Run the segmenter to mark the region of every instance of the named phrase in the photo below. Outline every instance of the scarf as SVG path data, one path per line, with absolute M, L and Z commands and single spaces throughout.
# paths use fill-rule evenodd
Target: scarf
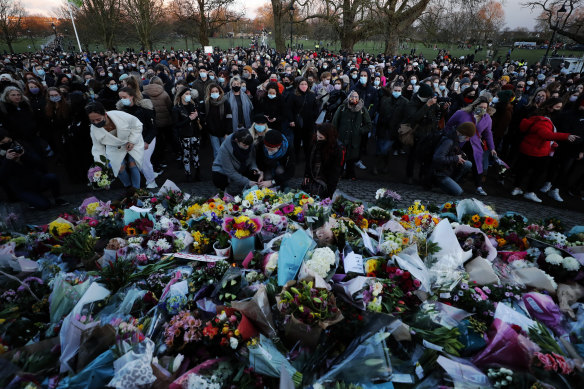
M 251 146 L 246 150 L 240 148 L 238 144 L 236 139 L 232 137 L 231 141 L 232 143 L 233 153 L 235 157 L 238 161 L 240 165 L 240 166 L 238 170 L 241 174 L 242 173 L 246 172 L 246 163 L 249 156 L 251 152 L 251 148 L 254 146 Z
M 240 93 L 241 100 L 245 126 L 248 128 L 251 126 L 251 121 L 250 114 L 253 108 L 252 104 L 250 100 L 245 93 Z M 234 132 L 237 130 L 239 121 L 238 112 L 238 107 L 235 95 L 230 92 L 226 96 L 231 107 L 232 119 L 232 127 Z
M 283 135 L 283 141 L 278 151 L 272 155 L 269 155 L 265 146 L 263 148 L 264 153 L 267 158 L 270 159 L 278 159 L 285 155 L 288 149 L 288 142 L 287 138 Z

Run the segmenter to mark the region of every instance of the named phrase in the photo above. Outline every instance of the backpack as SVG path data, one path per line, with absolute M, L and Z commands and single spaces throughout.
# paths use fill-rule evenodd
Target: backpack
M 444 131 L 440 129 L 432 131 L 421 139 L 419 141 L 415 151 L 415 156 L 417 160 L 423 163 L 431 163 L 433 158 L 434 153 L 444 135 Z

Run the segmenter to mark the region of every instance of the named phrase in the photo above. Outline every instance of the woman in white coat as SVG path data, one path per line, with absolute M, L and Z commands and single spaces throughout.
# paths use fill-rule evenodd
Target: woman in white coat
M 98 102 L 94 102 L 87 105 L 85 109 L 91 123 L 90 132 L 93 145 L 92 152 L 95 161 L 100 161 L 100 156 L 105 156 L 109 161 L 115 177 L 119 177 L 125 187 L 140 188 L 140 170 L 144 156 L 144 142 L 142 136 L 142 124 L 139 119 L 132 115 L 119 111 L 110 111 L 106 112 L 104 106 Z

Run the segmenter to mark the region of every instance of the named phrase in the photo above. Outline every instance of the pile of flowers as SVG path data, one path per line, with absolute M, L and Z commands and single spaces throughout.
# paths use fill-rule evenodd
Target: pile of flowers
M 474 199 L 436 205 L 418 200 L 399 209 L 401 197 L 387 188 L 376 192 L 375 206 L 337 193 L 333 199 L 316 199 L 301 191 L 285 192 L 254 188 L 238 196 L 220 195 L 209 198 L 193 197 L 172 186 L 157 193 L 142 191 L 120 201 L 104 202 L 94 197 L 45 225 L 28 226 L 13 220 L 0 226 L 0 356 L 3 360 L 0 387 L 85 387 L 91 378 L 91 387 L 228 387 L 247 388 L 290 387 L 356 388 L 391 382 L 397 387 L 446 387 L 471 385 L 479 387 L 577 387 L 584 378 L 580 368 L 584 355 L 584 327 L 583 288 L 584 231 L 580 226 L 569 231 L 559 219 L 529 220 L 516 213 L 499 214 Z

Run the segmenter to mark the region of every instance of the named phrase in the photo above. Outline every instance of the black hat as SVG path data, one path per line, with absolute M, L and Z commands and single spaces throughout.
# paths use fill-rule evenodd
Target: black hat
M 249 131 L 245 129 L 240 129 L 242 130 L 239 130 L 233 134 L 233 138 L 237 141 L 238 141 L 246 145 L 251 145 L 253 142 L 253 138 Z
M 262 114 L 255 114 L 253 117 L 253 122 L 259 124 L 263 124 L 268 122 L 267 118 Z
M 434 93 L 431 87 L 425 83 L 421 83 L 420 86 L 420 87 L 417 93 L 419 97 L 424 98 L 432 98 Z
M 266 133 L 266 134 L 264 138 L 264 145 L 267 147 L 274 148 L 279 147 L 283 144 L 283 139 L 282 135 L 279 131 L 275 130 L 271 130 Z

